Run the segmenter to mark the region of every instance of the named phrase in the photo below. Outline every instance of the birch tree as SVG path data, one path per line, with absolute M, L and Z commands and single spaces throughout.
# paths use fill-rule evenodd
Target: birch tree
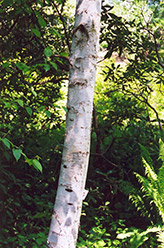
M 89 158 L 91 125 L 93 104 L 94 89 L 96 73 L 96 67 L 99 39 L 101 5 L 101 0 L 77 0 L 76 4 L 75 21 L 71 51 L 69 60 L 70 64 L 70 71 L 68 91 L 67 110 L 65 138 L 59 181 L 55 203 L 47 243 L 47 247 L 64 248 L 75 248 L 78 234 L 79 223 L 83 199 L 86 194 L 85 187 L 86 178 Z

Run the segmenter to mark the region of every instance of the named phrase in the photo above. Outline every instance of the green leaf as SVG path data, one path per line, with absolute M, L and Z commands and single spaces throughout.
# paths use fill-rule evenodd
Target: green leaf
M 42 2 L 39 0 L 36 2 L 41 5 L 42 8 L 44 6 Z
M 21 62 L 18 62 L 20 63 L 16 63 L 17 68 L 24 72 L 29 71 L 29 65 L 28 67 L 25 63 Z
M 47 26 L 45 25 L 47 25 L 45 21 L 42 17 L 40 13 L 38 11 L 34 10 L 35 13 L 38 19 L 38 21 L 41 27 L 43 27 L 43 28 Z
M 33 87 L 32 86 L 31 91 L 35 97 L 37 97 L 37 93 L 35 91 Z
M 159 143 L 159 159 L 163 160 L 161 161 L 164 162 L 164 144 L 162 140 L 160 138 Z
M 22 63 L 16 63 L 16 65 L 18 69 L 23 70 L 23 68 Z
M 117 238 L 120 239 L 125 239 L 130 237 L 134 235 L 134 233 L 132 232 L 129 232 L 125 233 L 121 233 L 117 235 Z
M 55 34 L 56 35 L 60 38 L 61 38 L 61 36 L 59 32 L 55 29 L 54 29 L 50 31 L 51 34 Z
M 45 28 L 47 24 L 44 19 L 40 16 L 38 17 L 38 21 L 41 27 Z
M 32 163 L 32 159 L 29 159 L 25 154 L 21 154 L 25 157 L 25 162 L 27 162 L 31 167 Z
M 48 118 L 49 117 L 51 116 L 51 112 L 47 110 L 45 112 Z
M 149 167 L 150 165 L 152 169 L 153 165 L 153 162 L 150 156 L 149 152 L 146 147 L 142 146 L 144 145 L 139 144 L 139 145 L 141 149 L 141 154 L 142 156 L 146 161 L 149 165 Z
M 19 99 L 16 100 L 16 101 L 22 108 L 24 105 L 24 104 L 23 100 Z
M 10 66 L 10 63 L 6 62 L 2 64 L 2 68 L 5 68 Z
M 5 107 L 6 108 L 10 108 L 11 107 L 11 103 L 9 102 L 4 101 Z
M 17 162 L 19 159 L 20 159 L 22 151 L 21 149 L 17 149 L 13 148 L 12 151 L 14 156 Z
M 48 47 L 44 49 L 44 53 L 47 58 L 51 56 L 52 55 L 52 51 L 50 47 Z
M 68 109 L 66 107 L 62 106 L 62 107 L 66 113 L 67 111 L 68 113 Z
M 41 218 L 46 216 L 48 214 L 43 212 L 39 212 L 37 213 L 32 217 L 35 218 Z
M 12 105 L 14 109 L 18 110 L 18 107 L 16 103 L 12 103 L 14 104 Z
M 60 53 L 61 56 L 68 57 L 68 53 L 64 52 Z
M 49 70 L 50 70 L 50 65 L 48 64 L 44 64 L 44 68 L 46 72 Z
M 10 144 L 8 139 L 4 138 L 1 139 L 3 143 L 6 147 L 10 149 Z
M 32 113 L 32 109 L 29 107 L 24 108 L 26 109 L 27 112 L 31 117 Z
M 57 0 L 58 3 L 62 4 L 62 0 Z
M 41 34 L 39 30 L 37 29 L 32 29 L 32 31 L 37 37 L 41 37 Z
M 37 159 L 33 159 L 32 162 L 33 167 L 42 173 L 42 166 L 38 160 Z
M 3 3 L 3 7 L 5 8 L 13 4 L 14 0 L 4 0 Z
M 26 4 L 24 4 L 25 10 L 28 14 L 31 14 L 33 12 L 31 8 Z M 20 2 L 20 4 L 21 4 L 21 3 Z
M 58 68 L 56 63 L 52 62 L 49 63 L 53 66 L 53 69 L 54 67 L 57 71 Z

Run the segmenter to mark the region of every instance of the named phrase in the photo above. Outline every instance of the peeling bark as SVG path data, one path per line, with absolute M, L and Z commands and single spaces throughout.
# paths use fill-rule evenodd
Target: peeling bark
M 78 234 L 78 230 L 83 198 L 86 193 L 84 187 L 85 187 L 90 149 L 90 140 L 91 124 L 93 105 L 93 100 L 96 71 L 97 54 L 98 50 L 100 23 L 101 0 L 77 0 L 76 6 L 75 23 L 70 58 L 70 70 L 67 109 L 68 109 L 66 123 L 65 139 L 60 174 L 56 199 L 47 243 L 47 247 L 56 248 L 75 248 Z

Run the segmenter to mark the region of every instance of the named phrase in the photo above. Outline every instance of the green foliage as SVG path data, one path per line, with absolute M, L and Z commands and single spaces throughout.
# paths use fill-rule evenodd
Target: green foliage
M 65 36 L 63 25 L 67 28 L 67 22 L 71 31 L 72 23 L 71 17 L 66 14 L 64 9 L 65 1 L 24 1 L 22 0 L 10 1 L 5 0 L 0 7 L 0 24 L 1 28 L 0 35 L 0 66 L 1 70 L 0 77 L 0 116 L 1 120 L 0 129 L 0 191 L 1 189 L 0 208 L 0 246 L 5 247 L 33 247 L 44 246 L 46 242 L 50 220 L 54 199 L 54 191 L 57 186 L 57 180 L 61 158 L 64 130 L 63 115 L 62 110 L 65 105 L 63 98 L 63 93 L 67 79 L 68 69 L 68 44 L 63 37 Z M 62 22 L 59 13 L 63 16 Z
M 163 94 L 163 75 L 162 64 L 163 47 L 162 4 L 158 3 L 146 6 L 148 14 L 152 12 L 152 18 L 149 25 L 144 23 L 144 14 L 140 12 L 143 1 L 133 3 L 126 9 L 126 1 L 116 4 L 114 8 L 103 4 L 102 13 L 102 28 L 100 36 L 101 50 L 105 55 L 106 59 L 98 68 L 98 74 L 95 92 L 95 114 L 93 118 L 91 156 L 87 185 L 89 191 L 82 215 L 78 247 L 117 247 L 121 248 L 134 247 L 153 248 L 158 246 L 154 232 L 158 232 L 158 241 L 163 242 L 163 230 L 153 226 L 163 219 L 163 166 L 157 158 L 159 137 L 163 138 Z M 0 187 L 1 193 L 0 206 L 0 245 L 5 248 L 12 247 L 34 248 L 45 245 L 54 201 L 54 192 L 56 191 L 64 136 L 64 125 L 65 115 L 68 110 L 65 106 L 66 82 L 68 78 L 69 62 L 68 57 L 73 26 L 72 15 L 65 0 L 45 1 L 6 0 L 1 3 L 0 10 L 0 66 L 1 70 L 0 77 L 0 116 L 1 120 L 0 129 Z M 161 140 L 159 157 L 164 162 L 163 143 Z M 154 34 L 155 36 L 161 61 L 160 64 L 155 49 Z M 129 193 L 139 212 L 128 201 Z M 142 185 L 142 192 L 138 182 L 134 176 L 134 170 Z M 141 155 L 147 177 L 143 176 L 144 172 L 141 163 Z M 117 10 L 123 11 L 119 17 Z M 152 166 L 156 160 L 156 167 Z
M 95 248 L 106 247 L 125 247 L 127 246 L 122 246 L 122 242 L 113 235 L 113 230 L 114 232 L 117 228 L 121 230 L 123 229 L 117 227 L 122 227 L 124 226 L 123 221 L 113 222 L 111 217 L 107 219 L 111 219 L 112 222 L 109 222 L 108 225 L 110 225 L 110 232 L 106 229 L 108 229 L 104 224 L 106 221 L 104 217 L 102 216 L 100 217 L 95 217 L 94 222 L 95 222 L 93 227 L 88 231 L 88 233 L 83 229 L 81 230 L 79 239 L 77 245 L 77 247 L 81 248 L 84 247 L 91 247 Z M 109 210 L 109 206 L 108 208 L 109 203 L 107 201 L 105 205 L 106 207 L 106 209 L 105 210 L 107 215 L 107 210 Z
M 125 229 L 124 232 L 117 235 L 117 238 L 123 240 L 123 242 L 127 242 L 128 239 L 129 241 L 129 248 L 137 248 L 144 244 L 148 239 L 152 237 L 152 233 L 155 233 L 161 230 L 161 228 L 159 227 L 150 227 L 145 231 L 143 231 L 139 229 L 133 228 Z M 153 241 L 150 242 L 152 242 L 149 247 L 156 247 L 155 238 L 153 243 Z
M 159 218 L 156 218 L 156 222 L 158 220 L 155 224 L 155 225 L 164 223 L 164 205 L 163 194 L 164 190 L 163 183 L 164 178 L 163 169 L 164 164 L 163 163 L 164 161 L 163 150 L 164 145 L 161 139 L 159 142 L 159 157 L 162 161 L 162 165 L 159 169 L 157 174 L 155 171 L 152 163 L 147 163 L 146 160 L 150 162 L 152 162 L 149 153 L 146 148 L 140 145 L 141 149 L 142 149 L 143 163 L 145 169 L 145 173 L 146 177 L 141 176 L 140 174 L 136 173 L 135 174 L 138 180 L 141 184 L 141 189 L 143 193 L 142 195 L 137 194 L 137 190 L 135 193 L 131 194 L 129 198 L 130 198 L 137 208 L 137 210 L 146 213 L 151 219 L 151 215 L 146 207 L 144 200 L 144 198 L 148 198 L 150 202 L 150 205 L 154 205 L 156 208 L 156 214 L 160 216 L 162 222 L 160 222 L 159 223 Z M 162 227 L 160 225 L 157 229 L 156 227 L 149 228 L 144 232 L 143 232 L 139 235 L 143 238 L 142 242 L 144 243 L 147 239 L 147 235 L 149 232 L 153 232 L 158 233 L 158 241 L 163 242 L 163 237 Z M 120 237 L 123 238 L 129 237 L 127 232 L 124 237 L 124 234 Z M 129 233 L 129 235 L 134 235 L 133 233 Z M 162 242 L 161 247 L 164 245 Z M 154 210 L 152 207 L 151 211 Z M 135 228 L 135 232 L 137 231 Z M 136 242 L 135 240 L 134 245 Z M 153 225 L 153 220 L 152 223 Z
M 160 215 L 162 219 L 162 224 L 164 221 L 164 201 L 162 196 L 164 191 L 163 182 L 164 178 L 163 177 L 164 174 L 160 172 L 163 172 L 163 168 L 164 164 L 162 163 L 162 165 L 159 169 L 158 173 L 156 173 L 153 167 L 153 165 L 148 164 L 145 159 L 143 159 L 143 163 L 145 170 L 145 175 L 148 177 L 146 178 L 142 176 L 137 173 L 135 173 L 138 180 L 142 185 L 141 189 L 145 196 L 152 200 L 152 202 L 151 203 L 155 205 L 157 207 L 159 215 Z M 158 157 L 162 159 L 162 162 L 164 161 L 164 158 L 162 154 L 161 147 L 163 148 L 163 143 L 160 139 L 160 157 Z M 145 154 L 147 159 L 148 155 L 148 150 L 147 152 L 145 148 L 143 150 L 142 148 L 143 156 L 144 158 Z
M 164 231 L 162 230 L 160 230 L 157 234 L 158 240 L 161 244 L 160 243 L 159 248 L 163 248 L 164 246 Z

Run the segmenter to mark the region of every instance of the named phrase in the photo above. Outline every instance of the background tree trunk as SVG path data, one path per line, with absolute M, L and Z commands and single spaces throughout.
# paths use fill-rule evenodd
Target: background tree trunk
M 85 190 L 84 190 L 87 172 L 90 147 L 90 137 L 94 89 L 96 73 L 96 67 L 99 39 L 101 0 L 77 0 L 76 6 L 75 23 L 70 58 L 70 74 L 68 94 L 66 126 L 65 139 L 57 194 L 47 243 L 47 247 L 64 248 L 75 248 L 77 239 L 80 215 L 81 214 L 82 202 Z

